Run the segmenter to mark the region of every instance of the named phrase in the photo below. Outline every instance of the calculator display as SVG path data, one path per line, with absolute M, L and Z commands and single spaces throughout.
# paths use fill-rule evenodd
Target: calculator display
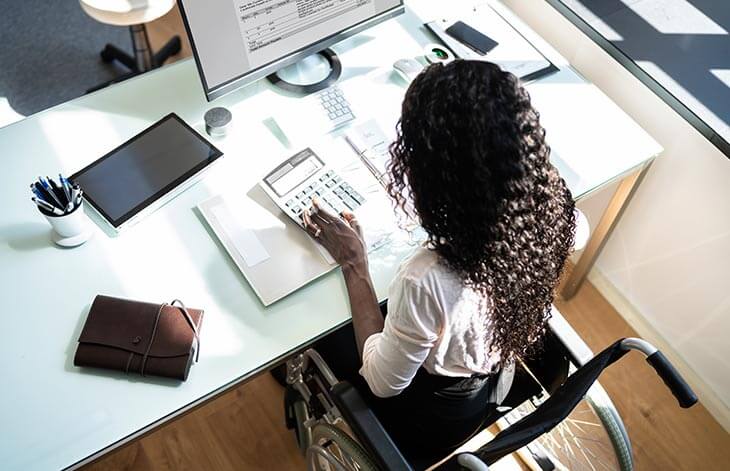
M 274 170 L 264 180 L 280 198 L 290 192 L 305 181 L 319 170 L 324 167 L 324 163 L 319 158 L 311 149 L 307 148 L 296 154 Z

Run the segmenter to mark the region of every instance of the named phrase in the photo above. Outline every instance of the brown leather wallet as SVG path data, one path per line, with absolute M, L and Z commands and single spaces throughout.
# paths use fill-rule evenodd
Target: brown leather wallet
M 80 336 L 74 360 L 74 366 L 94 367 L 118 370 L 148 375 L 171 377 L 182 381 L 186 380 L 193 361 L 199 354 L 199 333 L 203 310 L 186 308 L 178 299 L 171 303 L 155 304 L 97 295 L 93 303 Z

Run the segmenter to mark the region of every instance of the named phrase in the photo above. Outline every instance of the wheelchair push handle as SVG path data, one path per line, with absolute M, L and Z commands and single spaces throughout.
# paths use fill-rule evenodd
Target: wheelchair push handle
M 693 391 L 662 352 L 658 351 L 647 357 L 646 360 L 655 370 L 676 398 L 682 408 L 689 408 L 699 400 Z
M 632 338 L 627 338 L 620 343 L 624 349 L 634 349 L 643 352 L 646 356 L 647 363 L 651 365 L 678 401 L 681 408 L 689 408 L 699 401 L 695 393 L 664 354 L 655 347 L 642 339 Z

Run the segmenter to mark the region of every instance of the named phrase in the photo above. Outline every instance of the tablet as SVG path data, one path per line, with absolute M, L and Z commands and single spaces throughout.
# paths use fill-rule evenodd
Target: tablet
M 95 209 L 117 230 L 125 223 L 149 207 L 172 197 L 175 191 L 224 154 L 200 135 L 175 114 L 171 113 L 142 132 L 70 177 L 72 181 L 79 184 L 88 203 Z

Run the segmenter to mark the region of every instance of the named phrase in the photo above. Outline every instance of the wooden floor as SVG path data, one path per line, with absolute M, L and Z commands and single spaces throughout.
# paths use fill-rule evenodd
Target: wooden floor
M 283 389 L 268 375 L 262 375 L 153 433 L 89 466 L 87 471 L 130 470 L 239 470 L 304 469 L 304 462 L 297 449 L 293 433 L 285 428 L 283 413 Z M 662 383 L 638 354 L 632 354 L 608 369 L 601 378 L 601 382 L 615 403 L 629 431 L 637 470 L 669 470 L 726 471 L 730 462 L 730 437 L 700 404 L 688 410 L 681 409 Z M 636 335 L 590 283 L 586 284 L 570 302 L 557 301 L 556 305 L 570 323 L 596 352 L 617 338 Z
M 282 408 L 283 390 L 267 375 L 262 375 L 168 425 L 88 466 L 86 470 L 245 470 L 304 469 L 304 462 L 297 449 L 292 432 L 285 428 Z M 730 437 L 700 404 L 689 410 L 680 409 L 673 398 L 637 353 L 606 370 L 600 381 L 614 401 L 626 424 L 632 441 L 637 470 L 685 470 L 698 471 L 727 470 L 730 466 Z M 636 335 L 626 323 L 588 282 L 570 302 L 556 301 L 558 308 L 595 352 L 618 338 Z M 177 9 L 148 26 L 153 47 L 159 47 L 171 34 L 179 34 L 184 40 L 183 50 L 177 58 L 190 56 L 190 49 Z
M 730 435 L 718 424 L 701 404 L 687 410 L 679 408 L 676 401 L 639 353 L 632 353 L 605 371 L 599 380 L 615 404 L 626 425 L 633 447 L 636 470 L 730 470 Z M 602 349 L 617 339 L 638 335 L 588 281 L 573 299 L 568 302 L 557 300 L 555 304 L 558 309 L 594 351 Z
M 147 29 L 150 42 L 153 50 L 156 51 L 174 35 L 178 35 L 181 40 L 181 51 L 176 55 L 169 59 L 167 63 L 171 63 L 175 61 L 192 56 L 192 50 L 177 6 L 175 6 L 168 14 L 154 21 L 147 24 Z
M 229 392 L 178 420 L 84 468 L 88 471 L 132 470 L 136 471 L 165 470 L 265 470 L 304 469 L 304 461 L 297 448 L 293 435 L 284 425 L 283 402 L 283 388 L 267 374 L 259 377 Z

